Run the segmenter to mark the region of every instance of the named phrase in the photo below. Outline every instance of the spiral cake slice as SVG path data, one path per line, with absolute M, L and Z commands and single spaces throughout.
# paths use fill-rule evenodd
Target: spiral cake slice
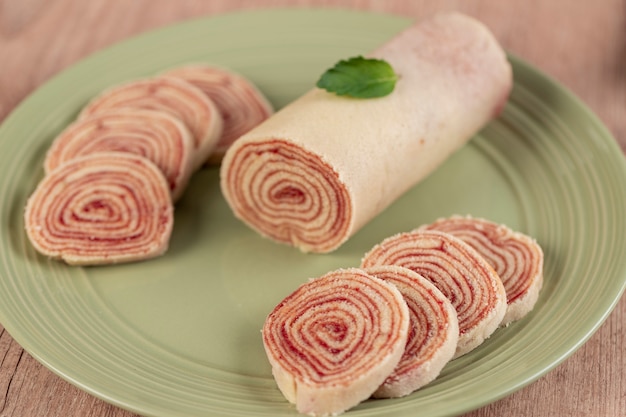
M 98 152 L 108 152 L 112 151 L 132 153 L 146 157 L 156 164 L 166 177 L 174 200 L 178 199 L 187 185 L 192 171 L 191 161 L 193 149 L 193 141 L 188 130 L 180 120 L 162 111 L 127 108 L 120 108 L 101 112 L 77 121 L 64 130 L 53 142 L 44 161 L 44 170 L 49 173 L 65 162 L 77 157 Z
M 74 265 L 91 265 L 135 261 L 155 257 L 166 252 L 173 224 L 173 208 L 168 185 L 161 171 L 146 158 L 134 154 L 118 152 L 105 152 L 78 157 L 61 165 L 44 177 L 28 200 L 25 212 L 25 226 L 28 237 L 37 251 L 52 258 L 59 259 Z
M 199 88 L 215 103 L 224 121 L 223 131 L 216 147 L 209 158 L 208 163 L 220 163 L 226 151 L 234 141 L 273 114 L 273 107 L 264 95 L 249 79 L 235 72 L 214 66 L 197 64 L 180 67 L 167 71 L 164 75 L 182 79 Z
M 164 111 L 180 119 L 192 134 L 194 146 L 193 165 L 194 169 L 199 168 L 206 160 L 217 144 L 223 128 L 223 121 L 215 104 L 199 89 L 183 80 L 172 77 L 156 77 L 131 82 L 108 89 L 88 103 L 81 113 L 80 119 L 104 111 L 119 108 L 138 108 Z
M 439 219 L 431 224 L 422 226 L 417 230 L 437 230 L 451 234 L 459 238 L 471 246 L 490 263 L 502 280 L 507 296 L 507 311 L 500 325 L 506 325 L 521 318 L 532 310 L 538 298 L 543 281 L 543 251 L 535 240 L 524 234 L 512 230 L 507 226 L 479 218 L 456 216 Z
M 397 365 L 405 349 L 410 319 L 407 306 L 400 292 L 394 286 L 359 269 L 353 268 L 330 272 L 301 286 L 276 306 L 266 319 L 262 332 L 264 345 L 277 385 L 287 399 L 296 405 L 299 412 L 315 416 L 337 415 L 366 399 L 378 388 Z
M 459 335 L 459 329 L 456 311 L 449 300 L 429 281 L 415 272 L 399 266 L 377 266 L 368 268 L 364 271 L 396 286 L 402 294 L 409 308 L 410 320 L 409 333 L 404 353 L 398 365 L 381 386 L 374 392 L 373 397 L 378 398 L 400 397 L 407 395 L 435 379 L 454 354 L 456 349 Z
M 488 262 L 466 243 L 451 235 L 436 231 L 416 231 L 399 234 L 385 239 L 366 254 L 362 261 L 363 268 L 381 265 L 397 265 L 413 270 L 433 283 L 452 303 L 456 310 L 459 326 L 459 338 L 455 357 L 461 356 L 478 346 L 497 329 L 506 311 L 506 295 L 502 282 Z

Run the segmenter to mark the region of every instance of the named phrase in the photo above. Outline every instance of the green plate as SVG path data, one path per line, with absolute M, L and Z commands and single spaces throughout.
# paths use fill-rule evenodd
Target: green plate
M 514 56 L 515 89 L 504 113 L 426 180 L 420 183 L 333 254 L 306 255 L 263 239 L 234 218 L 220 194 L 217 169 L 207 169 L 197 174 L 177 208 L 170 250 L 163 258 L 139 263 L 105 267 L 69 267 L 36 254 L 23 231 L 22 213 L 27 198 L 43 175 L 42 160 L 54 136 L 73 120 L 82 106 L 99 91 L 116 83 L 148 75 L 178 64 L 203 61 L 229 67 L 250 77 L 279 108 L 310 88 L 320 74 L 338 59 L 367 52 L 411 23 L 409 19 L 358 12 L 302 9 L 244 12 L 191 21 L 142 35 L 91 56 L 52 79 L 21 104 L 2 124 L 0 135 L 0 322 L 31 355 L 68 381 L 106 401 L 141 414 L 159 416 L 280 416 L 296 414 L 274 385 L 259 334 L 266 314 L 284 297 L 307 279 L 335 268 L 358 265 L 361 255 L 384 237 L 454 213 L 486 217 L 536 237 L 545 251 L 545 284 L 535 310 L 524 319 L 498 331 L 477 350 L 448 364 L 437 381 L 403 399 L 366 401 L 348 413 L 355 416 L 457 415 L 500 398 L 539 378 L 582 345 L 600 325 L 618 301 L 626 282 L 626 216 L 626 165 L 617 144 L 595 116 L 571 94 Z

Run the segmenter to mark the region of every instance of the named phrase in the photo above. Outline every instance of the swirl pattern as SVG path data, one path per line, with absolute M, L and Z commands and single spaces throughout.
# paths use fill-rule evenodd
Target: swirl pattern
M 331 166 L 318 156 L 289 141 L 277 140 L 247 143 L 239 147 L 229 155 L 228 170 L 224 170 L 221 179 L 223 193 L 237 217 L 254 227 L 262 234 L 278 241 L 300 247 L 304 251 L 327 252 L 338 246 L 348 238 L 351 226 L 352 212 L 351 199 L 347 189 Z
M 201 90 L 182 80 L 172 77 L 157 77 L 153 78 L 137 80 L 113 87 L 103 92 L 88 103 L 80 114 L 80 119 L 103 111 L 118 108 L 138 108 L 164 111 L 180 119 L 192 134 L 194 146 L 193 167 L 197 169 L 204 163 L 217 144 L 223 128 L 223 121 L 216 106 Z
M 407 306 L 400 293 L 394 286 L 359 269 L 353 268 L 333 271 L 303 285 L 277 305 L 267 318 L 263 328 L 263 342 L 276 381 L 281 391 L 290 402 L 295 403 L 299 412 L 314 415 L 335 415 L 357 404 L 370 396 L 393 370 L 403 354 L 409 327 L 409 314 Z
M 503 326 L 521 318 L 532 310 L 538 298 L 543 281 L 543 253 L 541 248 L 534 239 L 519 232 L 515 232 L 506 226 L 483 219 L 468 217 L 455 216 L 448 218 L 438 219 L 434 223 L 420 227 L 419 230 L 437 230 L 451 234 L 466 242 L 490 263 L 502 280 L 507 296 L 507 311 L 502 321 Z
M 25 227 L 30 241 L 39 252 L 53 258 L 62 259 L 69 264 L 86 265 L 125 262 L 145 259 L 161 255 L 167 248 L 173 224 L 173 209 L 168 185 L 163 175 L 157 167 L 147 159 L 133 154 L 117 152 L 91 154 L 76 158 L 58 167 L 41 181 L 27 203 L 25 214 Z
M 187 185 L 191 174 L 191 163 L 193 144 L 190 132 L 180 120 L 164 112 L 160 111 L 127 108 L 109 110 L 77 121 L 64 130 L 53 142 L 46 156 L 43 167 L 48 174 L 63 163 L 80 156 L 98 152 L 128 152 L 148 158 L 157 165 L 167 179 L 174 202 L 179 198 Z
M 273 114 L 273 107 L 261 91 L 249 80 L 245 77 L 232 71 L 213 66 L 197 64 L 180 67 L 167 71 L 164 75 L 182 79 L 203 91 L 216 105 L 223 119 L 224 124 L 222 133 L 216 147 L 209 158 L 209 163 L 219 163 L 227 150 L 234 141 Z
M 465 354 L 478 346 L 497 329 L 506 311 L 506 294 L 500 278 L 489 264 L 473 249 L 461 240 L 445 233 L 436 231 L 417 231 L 399 234 L 385 239 L 366 254 L 362 261 L 362 267 L 366 268 L 379 265 L 397 265 L 413 270 L 431 281 L 452 303 L 456 310 L 459 324 L 459 338 L 455 357 Z

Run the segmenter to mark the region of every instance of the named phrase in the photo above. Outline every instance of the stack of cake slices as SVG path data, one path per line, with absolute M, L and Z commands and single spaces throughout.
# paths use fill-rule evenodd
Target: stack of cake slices
M 219 164 L 226 149 L 242 134 L 268 118 L 273 112 L 272 106 L 251 81 L 232 71 L 212 66 L 198 64 L 174 68 L 156 76 L 132 81 L 107 89 L 88 103 L 82 110 L 77 119 L 55 138 L 49 149 L 44 162 L 45 175 L 28 201 L 25 214 L 25 225 L 28 236 L 36 250 L 45 255 L 77 265 L 89 265 L 136 261 L 158 256 L 166 252 L 173 225 L 173 206 L 183 194 L 193 173 L 206 164 Z
M 368 398 L 388 398 L 405 396 L 434 380 L 448 362 L 477 348 L 497 329 L 523 317 L 534 308 L 543 280 L 543 252 L 535 240 L 506 226 L 480 218 L 452 216 L 388 238 L 376 245 L 363 257 L 360 267 L 336 270 L 303 285 L 277 305 L 267 318 L 263 330 L 263 342 L 277 385 L 286 398 L 302 413 L 317 416 L 338 415 Z

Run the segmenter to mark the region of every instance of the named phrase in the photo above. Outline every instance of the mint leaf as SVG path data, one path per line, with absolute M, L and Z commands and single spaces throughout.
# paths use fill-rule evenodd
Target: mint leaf
M 392 92 L 398 77 L 389 63 L 383 60 L 357 56 L 345 60 L 341 60 L 323 74 L 316 84 L 316 86 L 341 96 L 348 96 L 356 98 L 370 98 L 386 96 Z

